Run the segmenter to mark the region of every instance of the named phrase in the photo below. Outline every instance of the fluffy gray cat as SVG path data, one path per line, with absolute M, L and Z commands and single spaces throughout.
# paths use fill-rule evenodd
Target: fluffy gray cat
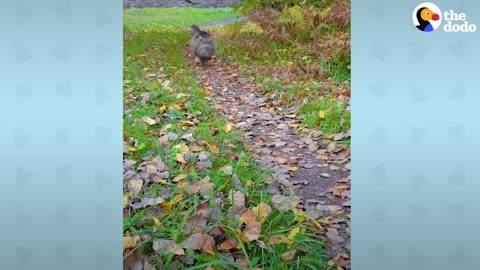
M 215 53 L 215 42 L 212 36 L 207 32 L 201 30 L 197 25 L 191 25 L 191 52 L 195 59 L 195 63 L 203 65 L 209 60 L 210 60 Z

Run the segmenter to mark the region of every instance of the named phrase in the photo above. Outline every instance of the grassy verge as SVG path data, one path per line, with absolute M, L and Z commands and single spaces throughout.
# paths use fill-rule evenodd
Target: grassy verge
M 214 109 L 208 97 L 197 81 L 191 68 L 183 56 L 189 37 L 188 31 L 148 27 L 148 31 L 138 29 L 136 22 L 144 20 L 130 18 L 131 24 L 126 25 L 124 44 L 124 141 L 128 150 L 124 157 L 125 163 L 132 168 L 126 170 L 135 176 L 125 181 L 124 208 L 124 256 L 127 267 L 140 263 L 162 269 L 330 269 L 322 257 L 325 246 L 320 240 L 317 222 L 308 218 L 302 211 L 296 210 L 286 197 L 273 197 L 265 192 L 268 185 L 269 173 L 256 166 L 249 153 L 243 148 L 241 136 Z M 185 13 L 171 24 L 185 26 L 196 20 Z M 126 11 L 127 16 L 133 16 L 131 11 Z M 191 11 L 197 14 L 207 11 Z
M 238 14 L 233 8 L 213 8 L 197 9 L 184 7 L 182 8 L 155 8 L 129 9 L 124 11 L 124 27 L 128 29 L 156 29 L 163 28 L 176 29 L 180 27 L 186 27 L 192 24 L 201 24 L 231 18 L 237 16 Z
M 338 100 L 348 100 L 350 95 L 350 5 L 348 1 L 325 1 L 319 6 L 295 6 L 279 11 L 266 9 L 260 10 L 255 9 L 245 11 L 251 20 L 241 23 L 232 24 L 222 29 L 215 29 L 215 33 L 219 41 L 218 56 L 234 64 L 240 65 L 245 70 L 250 70 L 243 75 L 254 77 L 256 82 L 262 85 L 265 94 L 273 94 L 288 106 L 297 106 L 304 122 L 308 128 L 317 128 L 323 131 L 328 135 L 348 131 L 350 127 L 350 112 L 345 105 L 339 104 Z

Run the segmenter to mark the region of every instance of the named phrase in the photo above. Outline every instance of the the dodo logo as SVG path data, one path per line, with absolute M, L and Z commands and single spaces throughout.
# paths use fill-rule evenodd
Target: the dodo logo
M 412 16 L 413 22 L 417 28 L 421 31 L 426 32 L 432 32 L 436 30 L 440 25 L 442 20 L 441 16 L 441 12 L 439 8 L 435 5 L 431 3 L 422 3 L 416 7 L 414 11 Z
M 467 21 L 467 15 L 464 13 L 458 13 L 453 10 L 449 10 L 442 13 L 439 7 L 434 4 L 430 3 L 422 3 L 415 8 L 413 12 L 412 17 L 413 22 L 417 29 L 423 32 L 432 32 L 438 29 L 442 23 L 442 20 L 444 20 L 443 27 L 443 32 L 474 32 L 478 29 L 476 25 Z

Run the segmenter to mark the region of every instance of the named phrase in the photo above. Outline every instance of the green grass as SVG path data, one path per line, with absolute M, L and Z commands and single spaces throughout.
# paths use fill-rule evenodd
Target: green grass
M 351 119 L 350 112 L 346 110 L 346 105 L 340 105 L 336 100 L 327 98 L 323 98 L 317 100 L 311 101 L 306 104 L 300 108 L 299 113 L 303 114 L 303 120 L 306 125 L 311 128 L 317 127 L 321 130 L 325 132 L 326 135 L 334 134 L 342 132 L 346 132 L 350 127 L 350 123 Z
M 230 18 L 238 15 L 234 9 L 230 8 L 215 8 L 197 9 L 185 7 L 180 8 L 154 8 L 132 9 L 128 9 L 124 11 L 124 27 L 128 29 L 143 29 L 168 28 L 180 28 L 187 27 L 193 24 L 201 24 Z
M 219 204 L 215 199 L 220 192 L 224 194 L 235 188 L 231 176 L 218 171 L 222 166 L 230 165 L 240 180 L 242 187 L 236 188 L 246 196 L 246 207 L 253 207 L 262 202 L 271 205 L 271 197 L 265 191 L 270 173 L 257 166 L 243 146 L 241 135 L 235 131 L 225 132 L 223 128 L 227 121 L 216 112 L 184 57 L 184 52 L 189 39 L 189 32 L 165 27 L 154 28 L 147 21 L 152 20 L 152 14 L 142 18 L 142 14 L 126 10 L 126 17 L 131 16 L 125 23 L 135 26 L 135 32 L 127 29 L 124 40 L 124 92 L 125 106 L 131 110 L 124 115 L 124 132 L 138 143 L 128 143 L 135 151 L 130 152 L 125 159 L 142 160 L 149 160 L 159 155 L 167 165 L 170 175 L 166 182 L 150 185 L 151 193 L 161 195 L 166 203 L 161 205 L 160 209 L 164 215 L 158 218 L 159 224 L 155 222 L 155 215 L 149 212 L 159 207 L 152 207 L 142 210 L 132 210 L 130 217 L 124 219 L 124 235 L 147 235 L 151 238 L 142 242 L 137 246 L 152 265 L 158 268 L 163 265 L 164 269 L 205 269 L 209 264 L 216 269 L 240 269 L 225 254 L 216 248 L 213 256 L 201 252 L 185 251 L 194 258 L 194 265 L 187 265 L 179 258 L 170 254 L 155 254 L 152 248 L 152 241 L 159 239 L 172 240 L 179 244 L 190 236 L 183 233 L 182 229 L 188 218 L 195 214 L 197 206 L 203 203 L 210 207 L 218 206 L 220 210 L 220 220 L 208 224 L 208 228 L 222 227 L 226 233 L 216 243 L 216 247 L 227 238 L 238 239 L 243 248 L 234 254 L 246 260 L 252 268 L 259 267 L 265 269 L 279 270 L 288 269 L 329 269 L 322 256 L 325 247 L 304 217 L 273 209 L 268 218 L 262 222 L 262 231 L 260 239 L 266 244 L 272 235 L 287 235 L 295 228 L 301 229 L 290 246 L 285 244 L 269 245 L 270 250 L 262 249 L 257 241 L 247 243 L 241 240 L 234 229 L 240 228 L 238 221 L 227 211 L 234 203 L 226 199 Z M 211 156 L 212 167 L 197 171 L 194 163 L 189 162 L 183 167 L 174 158 L 179 151 L 175 146 L 184 142 L 189 148 L 193 145 L 202 145 Z M 190 13 L 182 13 L 168 19 L 169 25 L 184 26 L 198 20 L 191 19 L 189 14 L 196 14 L 196 18 L 211 19 L 209 13 L 220 14 L 210 10 L 190 10 Z M 190 195 L 185 192 L 184 185 L 194 184 L 208 175 L 215 186 L 207 199 L 197 194 Z M 171 132 L 178 135 L 178 139 L 171 141 L 165 146 L 161 146 L 158 140 L 162 132 Z M 281 258 L 281 254 L 293 249 L 299 250 L 294 260 L 285 262 Z M 144 117 L 158 118 L 159 122 L 154 125 L 149 125 L 140 120 Z M 193 135 L 194 142 L 181 141 L 180 137 L 190 131 Z M 176 184 L 170 180 L 181 174 L 186 174 L 188 178 Z M 140 104 L 141 96 L 147 92 L 151 98 L 144 104 Z M 165 11 L 157 10 L 154 14 L 173 13 L 170 9 Z M 148 31 L 136 31 L 142 28 L 138 22 L 143 22 Z M 218 145 L 218 153 L 207 146 Z M 195 124 L 185 124 L 194 120 Z M 145 197 L 148 192 L 143 190 Z M 170 81 L 167 87 L 165 81 Z

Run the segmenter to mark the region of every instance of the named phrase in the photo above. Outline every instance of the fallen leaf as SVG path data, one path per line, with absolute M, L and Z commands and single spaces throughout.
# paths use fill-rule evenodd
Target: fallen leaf
M 278 194 L 276 194 L 272 196 L 272 203 L 273 207 L 281 211 L 285 212 L 290 210 L 297 205 L 300 199 L 296 196 L 286 197 L 282 195 Z
M 187 163 L 184 158 L 184 155 L 179 153 L 177 153 L 174 159 L 176 161 L 180 163 L 186 164 Z
M 159 205 L 157 204 L 161 204 L 165 201 L 160 197 L 156 198 L 135 198 L 130 201 L 129 204 L 133 209 L 137 209 L 144 208 L 148 206 Z
M 153 119 L 149 117 L 144 117 L 142 118 L 144 122 L 150 125 L 154 125 L 158 123 Z
M 320 176 L 326 178 L 330 178 L 331 177 L 330 174 L 326 173 L 320 173 Z
M 143 180 L 141 179 L 132 179 L 128 181 L 127 187 L 128 189 L 130 194 L 133 196 L 135 196 L 140 193 L 141 190 L 143 186 Z
M 232 125 L 229 123 L 227 123 L 223 128 L 223 130 L 227 133 L 229 133 L 232 129 Z
M 206 217 L 199 214 L 191 217 L 186 220 L 184 227 L 183 225 L 182 232 L 185 234 L 197 233 L 204 232 L 207 226 L 207 217 Z
M 194 233 L 188 238 L 186 240 L 183 246 L 184 249 L 196 250 L 200 250 L 203 248 L 204 242 L 204 238 L 202 234 L 200 233 Z
M 246 237 L 251 241 L 259 239 L 261 234 L 261 223 L 259 222 L 254 222 L 249 224 L 248 224 L 243 231 Z
M 233 169 L 231 165 L 227 165 L 219 169 L 219 172 L 222 172 L 228 175 L 232 175 L 233 173 Z
M 166 254 L 185 255 L 184 249 L 182 248 L 172 240 L 160 240 L 162 239 L 153 241 L 153 246 L 152 244 L 153 249 L 155 252 L 159 252 L 163 250 Z
M 242 241 L 248 244 L 250 243 L 250 240 L 245 236 L 244 232 L 243 232 L 239 229 L 235 229 L 236 234 L 239 236 Z
M 275 235 L 270 238 L 268 242 L 268 245 L 285 244 L 290 244 L 291 242 L 291 241 L 288 237 L 281 235 Z
M 296 235 L 300 232 L 300 228 L 298 227 L 296 227 L 292 229 L 289 234 L 288 237 L 289 240 L 293 241 Z
M 124 195 L 123 198 L 123 208 L 127 207 L 128 205 L 128 196 Z
M 285 164 L 290 160 L 282 157 L 276 157 L 275 160 L 280 164 Z
M 219 153 L 219 149 L 218 145 L 214 144 L 210 144 L 209 147 L 210 151 L 215 154 L 218 154 Z
M 236 249 L 240 250 L 241 248 L 241 247 L 237 240 L 233 238 L 230 238 L 224 241 L 224 242 L 220 244 L 220 248 L 223 250 L 227 250 Z
M 194 145 L 190 147 L 190 151 L 193 152 L 202 152 L 203 150 L 203 148 L 202 147 L 197 145 Z
M 134 248 L 140 239 L 140 237 L 138 236 L 132 236 L 134 237 L 128 236 L 124 236 L 123 239 L 123 247 L 124 251 L 126 249 Z
M 146 165 L 146 171 L 148 174 L 152 174 L 157 173 L 157 167 L 153 165 L 149 164 L 150 165 Z
M 298 170 L 298 167 L 288 167 L 288 171 L 295 172 Z
M 249 262 L 245 259 L 238 259 L 234 262 L 237 264 L 247 268 L 249 267 Z
M 187 178 L 187 174 L 180 174 L 178 175 L 171 180 L 174 182 L 178 182 Z
M 245 211 L 240 218 L 240 222 L 247 224 L 249 224 L 257 221 L 257 216 L 255 212 L 253 210 L 249 209 Z
M 205 234 L 203 235 L 204 241 L 202 248 L 202 251 L 207 254 L 214 256 L 215 254 L 214 250 L 215 244 L 214 238 L 209 235 L 205 235 Z
M 342 207 L 337 205 L 329 205 L 328 208 L 329 210 L 334 212 L 342 210 Z
M 294 249 L 292 250 L 291 250 L 282 254 L 281 257 L 283 261 L 292 261 L 294 258 L 297 251 Z
M 347 185 L 336 185 L 333 189 L 332 194 L 335 196 L 340 196 L 343 192 L 344 191 L 349 189 L 350 187 Z
M 257 206 L 252 208 L 253 212 L 257 215 L 257 220 L 260 222 L 262 222 L 270 215 L 271 211 L 271 207 L 268 205 L 262 202 Z

